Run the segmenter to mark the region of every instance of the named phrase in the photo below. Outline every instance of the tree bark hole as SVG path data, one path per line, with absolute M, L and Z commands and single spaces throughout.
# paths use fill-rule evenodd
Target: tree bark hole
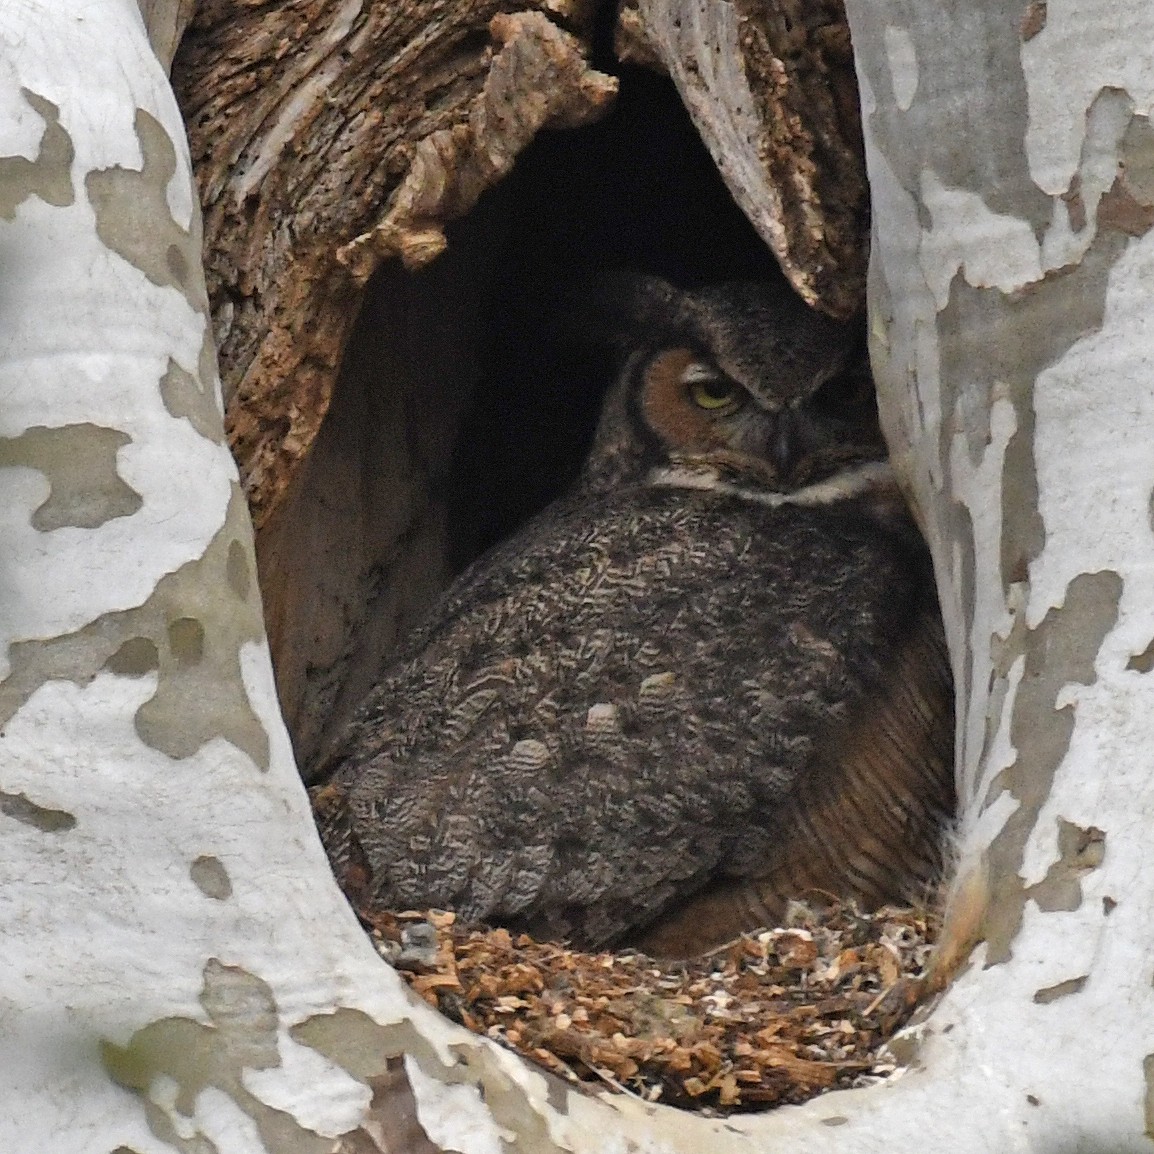
M 595 126 L 541 134 L 520 157 L 509 177 L 485 193 L 471 214 L 449 226 L 447 251 L 416 273 L 387 261 L 369 282 L 324 424 L 288 495 L 261 532 L 260 556 L 283 705 L 304 774 L 387 664 L 390 653 L 457 571 L 563 492 L 576 476 L 591 438 L 617 354 L 558 333 L 556 311 L 565 292 L 605 270 L 632 268 L 655 272 L 683 285 L 782 276 L 772 255 L 733 201 L 668 79 L 640 69 L 625 69 L 616 108 Z

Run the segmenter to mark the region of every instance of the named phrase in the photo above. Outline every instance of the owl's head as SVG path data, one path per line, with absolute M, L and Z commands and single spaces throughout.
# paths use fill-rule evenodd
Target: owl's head
M 628 352 L 619 377 L 608 393 L 593 449 L 586 464 L 584 484 L 600 488 L 640 481 L 668 465 L 712 469 L 742 484 L 784 493 L 819 482 L 853 465 L 886 458 L 859 324 L 837 322 L 806 307 L 786 286 L 735 283 L 684 292 L 657 278 L 632 276 L 612 281 L 607 305 L 601 306 L 617 344 Z

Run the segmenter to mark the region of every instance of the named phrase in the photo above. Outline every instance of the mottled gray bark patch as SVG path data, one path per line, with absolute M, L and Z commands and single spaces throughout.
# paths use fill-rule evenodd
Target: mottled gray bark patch
M 73 815 L 65 811 L 44 807 L 33 802 L 23 794 L 14 794 L 0 791 L 0 812 L 15 820 L 47 833 L 65 832 L 74 828 L 77 823 Z
M 1127 670 L 1142 673 L 1147 673 L 1154 669 L 1154 639 L 1141 653 L 1132 656 L 1128 661 L 1126 666 Z
M 516 1137 L 502 1138 L 503 1148 L 513 1154 L 562 1154 L 562 1150 L 551 1140 L 545 1120 L 536 1112 L 521 1089 L 509 1079 L 482 1043 L 472 1042 L 451 1048 L 459 1055 L 457 1064 L 446 1068 L 432 1045 L 407 1021 L 381 1026 L 359 1010 L 341 1009 L 332 1014 L 313 1017 L 291 1028 L 290 1035 L 295 1041 L 317 1051 L 375 1091 L 373 1082 L 387 1076 L 390 1060 L 407 1053 L 425 1073 L 445 1084 L 476 1085 L 497 1126 Z M 569 1089 L 555 1077 L 542 1071 L 540 1076 L 558 1085 L 557 1096 L 567 1101 Z M 554 1107 L 565 1114 L 565 1106 Z
M 927 22 L 917 0 L 881 0 L 870 19 L 851 22 L 859 68 L 871 69 L 870 88 L 879 93 L 890 89 L 884 31 L 896 27 L 907 35 L 919 80 L 907 108 L 883 99 L 869 116 L 869 135 L 913 205 L 923 230 L 933 224 L 922 200 L 922 176 L 930 171 L 944 187 L 978 194 L 991 212 L 1023 218 L 1039 237 L 1052 216 L 1051 200 L 1032 181 L 1023 144 L 1028 126 L 1028 97 L 1017 37 L 1004 35 L 1017 14 L 970 5 L 951 5 Z M 975 461 L 989 441 L 989 392 L 994 374 L 982 372 L 988 352 L 996 351 L 989 325 L 997 327 L 995 302 L 1003 298 L 997 290 L 971 290 L 956 276 L 953 297 L 965 291 L 991 293 L 987 330 L 974 336 L 957 317 L 943 315 L 940 325 L 940 458 L 949 469 L 951 439 L 963 430 Z M 975 584 L 972 520 L 963 502 L 954 499 L 949 479 L 929 516 L 939 523 L 941 539 L 957 543 L 958 593 L 967 640 L 972 632 Z M 958 661 L 962 682 L 958 687 L 962 701 L 971 698 L 971 661 Z M 1010 466 L 1020 472 L 1019 459 L 1026 454 L 1032 466 L 1031 444 L 1014 446 Z M 1040 524 L 1024 525 L 1028 548 L 1038 547 Z M 1037 492 L 1028 482 L 1029 473 L 1022 503 Z M 1018 334 L 1000 346 L 1012 350 Z M 969 369 L 977 368 L 978 380 L 971 379 Z M 871 277 L 871 292 L 879 278 Z
M 1085 986 L 1088 980 L 1088 975 L 1084 975 L 1066 980 L 1049 987 L 1041 988 L 1035 991 L 1032 1001 L 1037 1004 L 1048 1004 L 1068 996 L 1079 993 Z
M 1115 624 L 1123 583 L 1117 572 L 1105 571 L 1077 576 L 1068 586 L 1063 606 L 1051 609 L 1035 629 L 1027 629 L 1020 614 L 1007 644 L 1026 656 L 1024 672 L 1015 697 L 1011 725 L 1011 741 L 1017 753 L 1014 763 L 997 776 L 998 791 L 1008 791 L 1019 804 L 987 851 L 993 892 L 982 930 L 987 944 L 987 966 L 1008 960 L 1029 893 L 1020 875 L 1026 845 L 1051 790 L 1054 775 L 1068 748 L 1075 720 L 1072 706 L 1055 707 L 1062 689 L 1073 683 L 1089 685 L 1095 681 L 1094 661 L 1103 640 Z
M 232 892 L 231 880 L 226 869 L 219 859 L 211 855 L 203 855 L 196 858 L 190 865 L 190 877 L 193 882 L 206 896 L 218 900 L 225 900 L 231 896 Z
M 0 467 L 24 467 L 36 469 L 44 474 L 50 485 L 50 496 L 32 513 L 31 524 L 37 530 L 47 532 L 64 527 L 95 528 L 113 519 L 134 514 L 143 504 L 142 497 L 123 481 L 117 471 L 117 451 L 132 441 L 125 432 L 92 424 L 77 424 L 53 428 L 34 426 L 17 437 L 0 439 Z
M 944 542 L 957 543 L 955 574 L 957 592 L 963 623 L 962 637 L 966 643 L 965 659 L 957 663 L 960 669 L 960 684 L 956 685 L 957 700 L 962 702 L 971 701 L 973 672 L 970 648 L 976 603 L 976 565 L 973 547 L 974 533 L 972 516 L 966 503 L 943 495 L 936 498 L 935 520 L 941 526 L 940 537 Z
M 211 958 L 205 966 L 200 1001 L 210 1020 L 208 1024 L 188 1018 L 174 1017 L 158 1020 L 137 1031 L 124 1047 L 105 1041 L 100 1048 L 105 1068 L 117 1083 L 142 1095 L 146 1119 L 153 1134 L 183 1154 L 203 1154 L 205 1139 L 199 1135 L 183 1138 L 166 1111 L 146 1097 L 150 1086 L 157 1076 L 167 1076 L 178 1085 L 174 1109 L 191 1120 L 198 1095 L 210 1087 L 225 1093 L 254 1123 L 268 1154 L 332 1154 L 333 1142 L 301 1126 L 292 1115 L 267 1105 L 246 1090 L 243 1080 L 244 1069 L 263 1070 L 281 1065 L 277 1041 L 278 1015 L 271 989 L 258 976 Z
M 1060 198 L 1066 206 L 1070 228 L 1075 232 L 1080 232 L 1085 228 L 1087 221 L 1087 214 L 1086 205 L 1081 190 L 1081 172 L 1075 172 L 1068 189 Z
M 968 190 L 981 196 L 991 211 L 1027 220 L 1039 236 L 1052 217 L 1050 198 L 1034 185 L 1023 146 L 1028 126 L 1028 100 L 1018 38 L 1005 33 L 1016 18 L 999 5 L 948 4 L 927 21 L 920 0 L 879 0 L 871 6 L 872 19 L 852 24 L 857 62 L 886 62 L 885 29 L 899 28 L 909 35 L 918 69 L 918 87 L 907 110 L 883 100 L 870 116 L 870 131 L 907 192 L 919 203 L 922 172 L 929 168 L 947 188 Z M 874 92 L 888 92 L 891 79 L 879 69 L 869 78 Z
M 1133 197 L 1142 204 L 1154 204 L 1154 127 L 1147 116 L 1136 115 L 1131 120 L 1123 137 L 1120 152 L 1120 176 Z
M 229 586 L 235 595 L 242 600 L 247 598 L 252 587 L 252 568 L 248 552 L 239 540 L 235 540 L 230 544 L 226 566 L 226 575 Z
M 138 709 L 134 723 L 143 742 L 173 758 L 190 757 L 215 736 L 226 738 L 266 770 L 269 762 L 269 739 L 249 701 L 241 673 L 240 650 L 245 643 L 264 639 L 261 609 L 254 585 L 237 580 L 238 556 L 250 558 L 250 524 L 240 487 L 234 486 L 224 523 L 201 557 L 162 577 L 148 601 L 135 608 L 104 615 L 75 633 L 45 640 L 14 641 L 9 648 L 11 672 L 0 685 L 0 724 L 6 722 L 40 686 L 51 680 L 66 680 L 84 686 L 103 669 L 135 678 L 156 670 L 157 686 L 154 695 Z
M 163 125 L 149 113 L 138 108 L 135 119 L 135 130 L 142 150 L 143 166 L 139 171 L 116 166 L 87 173 L 85 184 L 88 197 L 96 217 L 97 234 L 103 244 L 140 270 L 156 286 L 177 288 L 196 311 L 208 317 L 207 295 L 201 270 L 201 230 L 199 213 L 194 210 L 189 230 L 184 229 L 172 218 L 166 190 L 177 169 L 175 148 Z
M 420 1123 L 416 1099 L 402 1056 L 388 1058 L 385 1072 L 368 1080 L 372 1095 L 368 1110 L 361 1127 L 351 1135 L 342 1136 L 344 1145 L 353 1154 L 390 1154 L 395 1150 L 410 1154 L 442 1154 L 443 1148 L 432 1142 Z M 386 1136 L 385 1145 L 380 1145 L 370 1136 L 377 1132 Z
M 189 617 L 181 617 L 169 623 L 168 628 L 169 649 L 174 660 L 181 666 L 197 665 L 204 657 L 205 634 L 204 628 L 197 619 Z
M 1143 1076 L 1145 1088 L 1144 1101 L 1144 1115 L 1145 1121 L 1144 1132 L 1146 1136 L 1154 1139 L 1154 1054 L 1149 1054 L 1143 1057 Z
M 1058 860 L 1051 865 L 1045 878 L 1027 889 L 1027 896 L 1032 897 L 1040 909 L 1049 912 L 1060 910 L 1073 910 L 1080 907 L 1082 900 L 1081 877 L 1099 867 L 1104 859 L 1106 838 L 1105 832 L 1095 827 L 1083 828 L 1058 817 Z
M 996 289 L 974 288 L 957 275 L 951 286 L 950 301 L 940 317 L 942 411 L 960 413 L 972 463 L 977 465 L 990 439 L 989 415 L 996 386 L 1013 405 L 1017 422 L 1003 461 L 1001 567 L 1005 596 L 1012 584 L 1027 580 L 1029 563 L 1039 555 L 1045 543 L 1045 529 L 1038 507 L 1038 490 L 1034 453 L 1035 418 L 1034 391 L 1037 375 L 1061 358 L 1076 341 L 1099 330 L 1103 320 L 1108 277 L 1126 239 L 1113 231 L 1100 231 L 1079 264 L 1048 273 L 1042 281 L 1010 297 Z M 951 438 L 960 426 L 943 421 L 941 455 L 948 462 Z
M 108 671 L 121 676 L 132 677 L 140 677 L 159 669 L 159 654 L 156 644 L 147 637 L 135 637 L 126 641 L 105 661 L 104 668 Z
M 194 376 L 170 358 L 165 374 L 160 380 L 160 395 L 165 408 L 174 418 L 187 420 L 200 435 L 217 443 L 224 443 L 223 414 L 216 402 L 214 387 L 214 370 Z
M 920 1041 L 914 1032 L 910 1032 L 891 1039 L 887 1047 L 898 1065 L 904 1068 L 910 1068 L 917 1063 L 920 1052 Z
M 1100 199 L 1097 214 L 1099 228 L 1111 228 L 1128 236 L 1135 237 L 1143 236 L 1154 224 L 1154 205 L 1138 201 L 1120 175 L 1111 187 Z
M 1102 99 L 1112 99 L 1129 118 L 1125 130 L 1117 142 L 1117 171 L 1112 185 L 1102 193 L 1097 206 L 1096 220 L 1099 230 L 1111 229 L 1127 236 L 1136 237 L 1144 235 L 1154 224 L 1154 130 L 1148 117 L 1134 114 L 1134 103 L 1127 93 L 1118 89 L 1108 88 L 1102 90 L 1095 99 L 1095 107 Z
M 59 124 L 59 110 L 58 105 L 23 87 L 21 92 L 27 102 L 46 123 L 36 160 L 32 161 L 22 156 L 0 156 L 0 218 L 11 221 L 15 218 L 17 206 L 33 195 L 53 206 L 62 207 L 73 204 L 74 196 L 71 180 L 71 166 L 75 155 L 70 136 Z

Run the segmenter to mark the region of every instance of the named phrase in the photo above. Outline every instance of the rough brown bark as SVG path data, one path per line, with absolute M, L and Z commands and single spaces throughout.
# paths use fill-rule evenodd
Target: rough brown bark
M 364 284 L 384 255 L 398 253 L 414 268 L 443 249 L 442 223 L 467 211 L 486 186 L 500 178 L 540 126 L 578 124 L 607 108 L 615 84 L 584 66 L 580 43 L 539 12 L 511 13 L 509 0 L 467 0 L 451 5 L 270 0 L 237 4 L 221 0 L 203 5 L 174 63 L 174 84 L 185 115 L 205 213 L 205 260 L 227 406 L 226 424 L 258 530 L 282 501 L 323 420 Z M 575 5 L 562 5 L 558 16 L 579 19 L 584 13 Z
M 675 80 L 693 120 L 736 200 L 772 249 L 793 286 L 807 302 L 836 316 L 850 316 L 864 307 L 868 240 L 868 194 L 852 48 L 842 0 L 735 0 L 732 4 L 706 0 L 630 0 L 619 21 L 618 50 L 647 63 L 655 56 Z

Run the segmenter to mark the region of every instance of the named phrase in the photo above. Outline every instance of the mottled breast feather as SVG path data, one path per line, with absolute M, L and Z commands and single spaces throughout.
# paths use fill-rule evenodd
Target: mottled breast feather
M 640 484 L 573 494 L 464 572 L 365 702 L 326 766 L 315 800 L 321 832 L 342 886 L 363 907 L 453 909 L 465 920 L 494 922 L 587 946 L 647 942 L 655 952 L 688 955 L 779 916 L 784 899 L 812 887 L 859 895 L 871 903 L 911 897 L 938 869 L 942 824 L 952 807 L 950 683 L 927 553 L 904 512 L 882 514 L 868 492 L 825 504 L 763 503 L 732 491 Z

